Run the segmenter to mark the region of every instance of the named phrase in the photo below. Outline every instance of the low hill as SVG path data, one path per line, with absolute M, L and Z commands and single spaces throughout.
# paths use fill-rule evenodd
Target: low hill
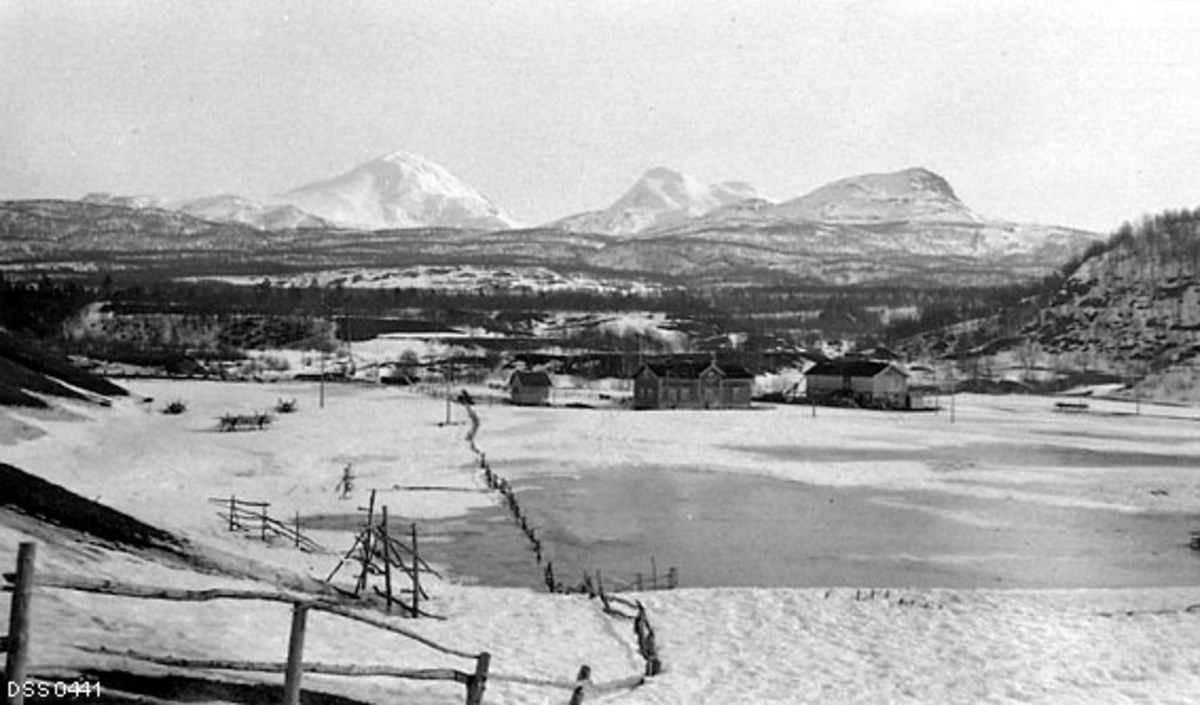
M 105 379 L 76 368 L 67 361 L 20 340 L 6 331 L 0 330 L 0 405 L 45 408 L 50 405 L 38 395 L 46 395 L 60 398 L 102 402 L 109 397 L 128 395 L 127 391 Z

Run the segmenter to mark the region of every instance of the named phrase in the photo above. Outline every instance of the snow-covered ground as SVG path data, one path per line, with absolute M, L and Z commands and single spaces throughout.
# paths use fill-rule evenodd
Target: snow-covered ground
M 1084 586 L 1071 590 L 1023 590 L 687 589 L 643 594 L 667 671 L 636 690 L 590 695 L 587 702 L 646 703 L 874 702 L 1192 702 L 1200 689 L 1200 606 L 1200 587 L 1108 590 Z M 0 408 L 0 460 L 187 537 L 227 563 L 325 577 L 347 546 L 346 533 L 313 532 L 330 551 L 311 555 L 227 533 L 206 498 L 230 496 L 271 502 L 276 516 L 354 513 L 372 487 L 400 522 L 453 515 L 497 501 L 484 487 L 462 425 L 443 426 L 446 404 L 405 389 L 331 384 L 319 409 L 316 385 L 137 381 L 127 384 L 136 395 L 107 409 L 71 405 L 50 413 Z M 1154 407 L 1091 400 L 1089 414 L 1055 413 L 1050 398 L 957 398 L 954 414 L 899 414 L 784 406 L 725 412 L 639 412 L 482 406 L 478 444 L 510 477 L 569 472 L 572 467 L 673 466 L 764 475 L 819 485 L 934 490 L 1064 506 L 1101 506 L 1125 510 L 1200 511 L 1200 454 L 1195 409 Z M 134 649 L 178 656 L 283 661 L 289 617 L 284 606 L 220 601 L 190 605 L 39 590 L 34 600 L 32 665 L 35 673 L 85 667 L 161 675 L 163 669 L 78 648 Z M 581 663 L 591 664 L 597 682 L 637 675 L 642 666 L 630 626 L 607 618 L 588 599 L 433 581 L 429 609 L 449 619 L 396 622 L 457 649 L 493 653 L 493 674 L 569 682 Z M 39 534 L 39 571 L 195 588 L 251 584 L 248 579 L 189 571 L 95 545 L 76 544 Z M 327 615 L 311 616 L 305 660 L 470 670 L 471 663 L 432 652 L 403 638 Z M 462 686 L 381 679 L 305 676 L 305 686 L 371 702 L 455 703 L 463 700 Z M 300 408 L 261 432 L 217 433 L 217 416 L 265 410 L 294 397 Z M 499 677 L 489 683 L 485 703 L 566 702 L 570 691 L 512 683 Z M 1015 452 L 1040 442 L 1095 451 L 1096 462 L 1065 465 Z M 0 512 L 0 567 L 11 571 L 18 541 L 28 539 L 29 523 Z M 989 450 L 974 464 L 943 467 L 938 450 L 978 446 Z M 802 452 L 805 447 L 898 451 L 894 462 L 881 453 L 840 457 Z M 341 500 L 335 488 L 347 464 L 356 478 L 352 498 Z M 279 676 L 212 674 L 236 681 L 279 682 Z M 158 412 L 176 398 L 189 406 L 180 417 Z M 445 487 L 444 491 L 397 491 L 412 486 Z M 1160 456 L 1197 462 L 1153 463 Z M 1106 464 L 1106 452 L 1127 460 Z M 1128 457 L 1151 458 L 1131 467 Z

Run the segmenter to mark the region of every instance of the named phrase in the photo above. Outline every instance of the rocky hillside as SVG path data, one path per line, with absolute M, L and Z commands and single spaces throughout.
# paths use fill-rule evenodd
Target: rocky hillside
M 1102 251 L 1083 261 L 1041 311 L 1037 321 L 1031 321 L 1021 333 L 1050 354 L 1058 356 L 1075 366 L 1102 365 L 1136 374 L 1162 372 L 1181 365 L 1190 365 L 1200 353 L 1200 209 L 1194 212 L 1170 212 L 1121 229 Z
M 1002 306 L 987 306 L 986 302 L 972 302 L 972 310 L 1000 310 L 990 315 L 963 320 L 891 341 L 909 358 L 925 362 L 955 360 L 961 375 L 1016 378 L 1024 382 L 1047 383 L 1102 378 L 1138 383 L 1123 394 L 1170 400 L 1200 401 L 1200 211 L 1166 212 L 1133 225 L 1126 224 L 1106 242 L 1096 243 L 1087 253 L 1068 264 L 1052 290 L 1029 290 L 1022 299 L 1005 301 Z

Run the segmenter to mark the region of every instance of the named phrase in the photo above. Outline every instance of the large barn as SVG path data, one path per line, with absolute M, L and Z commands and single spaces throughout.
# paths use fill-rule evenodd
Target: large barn
M 908 395 L 908 373 L 893 362 L 872 360 L 841 360 L 822 361 L 809 369 L 805 374 L 808 395 L 816 400 L 826 400 L 836 398 L 849 398 L 862 405 L 892 408 L 907 408 L 909 404 Z
M 754 378 L 748 371 L 738 365 L 719 365 L 714 361 L 698 361 L 677 359 L 661 362 L 648 362 L 643 364 L 634 377 L 634 409 L 665 409 L 686 408 L 696 409 L 750 407 Z

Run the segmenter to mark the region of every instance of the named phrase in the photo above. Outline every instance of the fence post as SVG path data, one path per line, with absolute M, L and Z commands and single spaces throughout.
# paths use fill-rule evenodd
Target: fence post
M 231 494 L 230 500 L 229 519 L 229 531 L 231 532 L 235 530 L 236 520 L 235 521 L 236 505 L 236 496 Z
M 476 669 L 474 674 L 468 677 L 467 688 L 466 705 L 482 705 L 483 697 L 486 686 L 487 676 L 490 664 L 490 653 L 486 652 L 482 652 L 477 658 Z
M 584 701 L 586 693 L 586 685 L 590 684 L 591 670 L 590 666 L 585 664 L 581 666 L 576 679 L 578 684 L 574 690 L 570 701 L 570 705 L 581 705 Z
M 383 550 L 382 555 L 384 563 L 385 595 L 387 612 L 391 614 L 392 608 L 392 582 L 390 541 L 388 530 L 388 509 L 386 505 L 382 507 L 382 526 L 381 524 Z
M 267 529 L 268 515 L 267 513 L 268 505 L 264 505 L 260 507 L 260 539 L 265 543 L 267 539 Z
M 418 545 L 417 524 L 414 522 L 411 527 L 411 534 L 413 557 L 412 579 L 413 591 L 412 614 L 415 619 L 420 616 L 419 608 L 420 600 L 420 562 Z
M 5 674 L 9 683 L 21 686 L 26 682 L 26 672 L 28 656 L 30 611 L 31 596 L 34 579 L 36 544 L 31 542 L 20 542 L 18 550 L 16 579 L 11 600 L 8 643 Z M 8 701 L 14 705 L 24 705 L 24 690 L 20 687 L 14 695 L 10 689 Z
M 678 585 L 678 571 L 676 567 L 672 566 L 669 570 L 667 578 L 668 580 L 668 589 L 675 589 Z
M 650 624 L 642 603 L 638 600 L 637 605 L 638 610 L 634 623 L 634 628 L 638 641 L 640 653 L 646 662 L 645 671 L 645 676 L 655 676 L 661 673 L 662 665 L 657 653 L 654 631 Z
M 307 606 L 294 602 L 288 652 L 288 656 L 285 675 L 284 700 L 284 705 L 299 705 L 301 689 L 303 650 L 306 624 Z
M 294 547 L 298 548 L 300 544 L 300 539 L 301 535 L 300 530 L 300 517 L 298 509 L 295 513 L 294 526 L 295 533 L 294 542 Z

